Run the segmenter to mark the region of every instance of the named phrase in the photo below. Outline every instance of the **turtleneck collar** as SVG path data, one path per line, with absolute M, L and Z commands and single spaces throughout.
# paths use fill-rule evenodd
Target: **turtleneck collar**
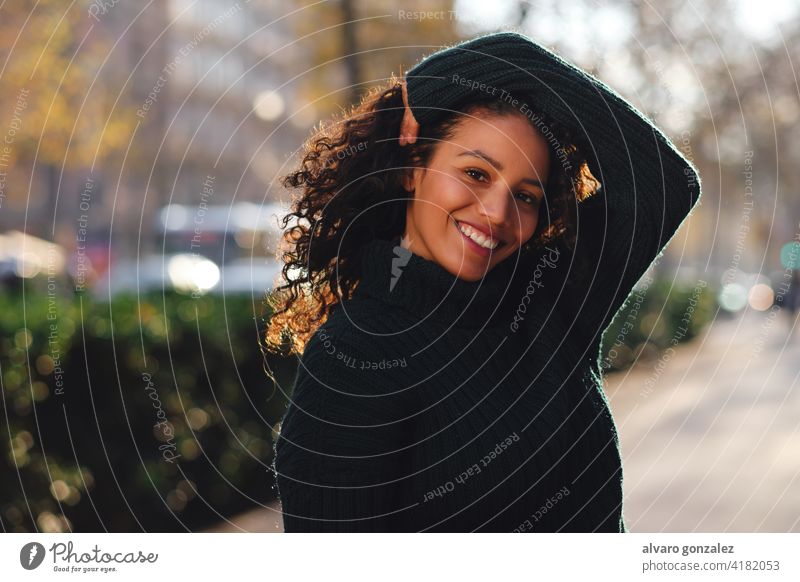
M 479 328 L 510 324 L 513 319 L 513 313 L 522 296 L 513 278 L 520 268 L 514 255 L 496 266 L 478 281 L 468 281 L 457 277 L 435 262 L 413 253 L 400 245 L 400 236 L 392 240 L 374 239 L 365 244 L 362 250 L 361 265 L 361 280 L 353 296 L 365 294 L 401 308 L 420 319 L 430 318 L 458 328 Z

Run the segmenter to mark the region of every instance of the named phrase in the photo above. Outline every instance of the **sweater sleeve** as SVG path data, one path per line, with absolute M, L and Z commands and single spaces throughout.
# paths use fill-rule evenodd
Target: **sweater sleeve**
M 454 110 L 474 98 L 514 96 L 527 105 L 525 111 L 539 111 L 574 130 L 587 145 L 585 153 L 592 174 L 601 182 L 601 189 L 578 205 L 575 257 L 560 252 L 557 272 L 568 272 L 570 283 L 562 286 L 558 304 L 562 314 L 568 318 L 572 332 L 597 341 L 640 278 L 664 248 L 700 199 L 701 183 L 698 171 L 656 126 L 609 86 L 523 35 L 515 32 L 500 32 L 479 37 L 426 57 L 407 73 L 409 105 L 420 123 L 430 123 L 449 110 Z M 539 125 L 543 135 L 548 136 L 547 126 Z M 579 272 L 577 265 L 590 265 Z
M 380 370 L 361 370 L 355 361 L 365 361 L 364 354 L 337 341 L 320 341 L 318 332 L 310 341 L 301 359 L 292 394 L 275 446 L 274 466 L 282 507 L 285 532 L 376 532 L 396 530 L 402 513 L 400 487 L 403 475 L 402 428 L 403 411 L 400 394 L 389 394 L 378 384 Z
M 670 152 L 670 147 L 656 137 L 646 151 L 653 156 L 635 167 L 628 166 L 630 184 L 624 184 L 618 169 L 606 170 L 607 181 L 599 192 L 578 205 L 577 232 L 574 251 L 568 251 L 562 242 L 559 246 L 563 252 L 558 269 L 567 276 L 561 288 L 561 297 L 557 304 L 568 324 L 586 340 L 597 341 L 629 297 L 635 285 L 665 248 L 699 199 L 699 190 L 692 186 L 685 173 L 691 166 Z M 651 168 L 658 168 L 660 176 L 651 175 Z M 693 184 L 700 184 L 697 176 Z

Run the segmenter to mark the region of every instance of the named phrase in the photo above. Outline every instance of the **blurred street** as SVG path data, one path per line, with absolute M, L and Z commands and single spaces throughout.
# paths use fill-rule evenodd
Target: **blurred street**
M 740 317 L 716 320 L 694 341 L 678 346 L 671 357 L 655 372 L 658 361 L 640 364 L 627 371 L 607 375 L 607 391 L 622 440 L 625 476 L 626 504 L 625 515 L 629 529 L 634 532 L 800 532 L 800 330 L 796 324 L 792 338 L 786 315 L 777 311 L 773 320 L 768 314 L 749 311 Z M 277 503 L 243 514 L 209 531 L 282 532 Z M 652 391 L 643 390 L 648 378 L 654 382 Z
M 281 520 L 279 503 L 277 501 L 269 504 L 264 508 L 252 510 L 239 515 L 219 524 L 213 528 L 205 530 L 210 533 L 217 532 L 221 533 L 240 532 L 277 533 L 283 533 L 282 518 Z

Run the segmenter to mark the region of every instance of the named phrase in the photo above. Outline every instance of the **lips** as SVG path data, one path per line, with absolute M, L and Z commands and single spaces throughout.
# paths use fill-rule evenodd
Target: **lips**
M 485 259 L 491 256 L 498 248 L 504 244 L 499 239 L 485 236 L 484 231 L 473 227 L 471 223 L 462 222 L 453 219 L 454 225 L 463 239 L 465 246 L 475 254 Z
M 489 230 L 470 222 L 454 219 L 457 227 L 462 234 L 467 238 L 482 247 L 491 250 L 495 250 L 506 243 L 497 233 L 497 229 L 493 229 L 494 234 L 490 234 Z

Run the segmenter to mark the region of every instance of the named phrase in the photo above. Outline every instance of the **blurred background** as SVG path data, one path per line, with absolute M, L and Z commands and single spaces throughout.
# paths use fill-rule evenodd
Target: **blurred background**
M 279 274 L 275 254 L 280 217 L 291 200 L 278 178 L 292 169 L 302 142 L 320 121 L 340 112 L 367 91 L 442 46 L 472 35 L 514 27 L 603 79 L 653 119 L 700 170 L 704 188 L 701 202 L 603 338 L 607 391 L 621 435 L 625 470 L 626 518 L 631 531 L 800 531 L 800 332 L 796 332 L 800 281 L 800 142 L 795 135 L 800 117 L 800 7 L 796 1 L 718 0 L 638 2 L 619 0 L 442 1 L 110 0 L 9 0 L 0 5 L 0 440 L 0 521 L 3 531 L 282 531 L 270 458 L 274 430 L 284 410 L 297 360 L 263 356 L 257 340 L 268 314 L 262 301 Z

